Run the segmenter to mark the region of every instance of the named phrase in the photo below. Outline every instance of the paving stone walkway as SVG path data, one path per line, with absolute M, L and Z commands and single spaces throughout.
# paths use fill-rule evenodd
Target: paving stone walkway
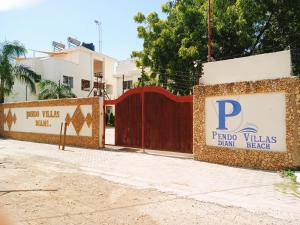
M 258 212 L 265 213 L 276 218 L 289 219 L 300 222 L 300 199 L 288 191 L 285 193 L 276 186 L 284 181 L 278 173 L 265 171 L 237 168 L 196 161 L 189 159 L 183 159 L 145 154 L 141 153 L 120 152 L 111 149 L 101 150 L 93 150 L 67 147 L 65 151 L 59 151 L 56 145 L 43 144 L 0 139 L 0 155 L 29 154 L 46 157 L 62 162 L 72 163 L 78 167 L 83 173 L 96 175 L 111 181 L 141 188 L 153 188 L 162 191 L 202 201 L 211 202 L 226 206 L 242 207 L 253 212 Z

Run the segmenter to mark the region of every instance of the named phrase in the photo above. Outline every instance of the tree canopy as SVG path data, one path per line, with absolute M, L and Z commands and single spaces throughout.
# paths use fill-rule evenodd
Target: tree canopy
M 137 58 L 137 66 L 142 67 L 149 67 L 154 74 L 159 76 L 159 83 L 164 86 L 171 88 L 174 92 L 182 94 L 188 94 L 201 73 L 201 65 L 196 65 L 207 60 L 207 22 L 208 0 L 174 0 L 169 1 L 162 5 L 162 11 L 166 16 L 166 18 L 160 18 L 156 12 L 145 15 L 139 12 L 133 19 L 140 25 L 137 27 L 138 37 L 143 39 L 143 50 L 138 52 L 134 51 L 131 56 Z M 212 41 L 213 59 L 218 60 L 228 58 L 232 58 L 280 50 L 297 45 L 300 39 L 300 1 L 289 0 L 212 0 Z

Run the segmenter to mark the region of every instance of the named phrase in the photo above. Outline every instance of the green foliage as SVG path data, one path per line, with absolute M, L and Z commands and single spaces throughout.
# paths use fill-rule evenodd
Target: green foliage
M 134 87 L 152 86 L 159 86 L 159 82 L 155 73 L 153 73 L 149 75 L 145 72 L 144 68 L 142 68 L 141 79 L 133 84 Z
M 296 183 L 297 177 L 298 176 L 296 176 L 294 171 L 290 169 L 287 169 L 282 171 L 282 176 L 288 178 L 291 182 Z
M 76 95 L 74 94 L 69 86 L 62 84 L 57 84 L 56 82 L 49 80 L 43 80 L 39 83 L 39 87 L 40 91 L 38 98 L 41 100 L 52 99 L 72 98 L 76 98 Z
M 166 19 L 160 19 L 157 14 L 153 12 L 146 16 L 141 13 L 137 14 L 134 19 L 139 25 L 137 29 L 138 37 L 143 39 L 143 50 L 138 52 L 133 52 L 132 57 L 136 58 L 138 67 L 150 68 L 152 72 L 158 75 L 158 81 L 160 85 L 170 89 L 175 93 L 185 94 L 189 94 L 191 88 L 199 78 L 202 68 L 201 63 L 207 60 L 207 11 L 208 5 L 207 0 L 174 0 L 168 2 L 162 6 L 162 12 L 166 14 Z M 287 0 L 212 0 L 212 30 L 213 38 L 212 42 L 213 50 L 213 56 L 216 60 L 227 58 L 232 58 L 273 51 L 281 50 L 287 47 L 292 43 L 299 42 L 300 38 L 300 1 Z M 200 62 L 197 67 L 193 66 L 195 61 Z
M 300 198 L 300 185 L 297 181 L 297 178 L 295 174 L 294 170 L 288 169 L 284 169 L 286 170 L 281 171 L 281 176 L 285 178 L 281 183 L 274 184 L 275 188 L 279 191 L 285 194 L 290 195 L 294 197 Z
M 115 117 L 114 117 L 113 113 L 110 113 L 109 120 L 109 124 L 112 126 L 114 126 L 115 121 Z
M 26 51 L 25 47 L 21 44 L 16 41 L 14 42 L 5 42 L 0 44 L 0 103 L 4 103 L 4 98 L 10 94 L 11 94 L 14 83 L 16 79 L 29 86 L 30 91 L 34 93 L 36 92 L 36 88 L 35 83 L 40 81 L 41 76 L 37 74 L 33 71 L 27 67 L 22 65 L 18 65 L 15 61 L 16 58 L 22 55 L 25 55 Z
M 110 124 L 109 123 L 109 115 L 110 114 L 106 113 L 105 118 L 106 125 Z

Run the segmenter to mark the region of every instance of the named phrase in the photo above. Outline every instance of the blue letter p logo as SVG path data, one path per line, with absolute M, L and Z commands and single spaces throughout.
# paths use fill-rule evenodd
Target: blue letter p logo
M 222 130 L 227 130 L 226 125 L 226 118 L 228 117 L 232 117 L 238 115 L 241 111 L 241 107 L 240 103 L 234 100 L 220 100 L 222 101 L 217 101 L 219 108 L 219 125 L 217 129 Z M 226 104 L 231 104 L 233 109 L 232 112 L 228 113 L 226 113 Z

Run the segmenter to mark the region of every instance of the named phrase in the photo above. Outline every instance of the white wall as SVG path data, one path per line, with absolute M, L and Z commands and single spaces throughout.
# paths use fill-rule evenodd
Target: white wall
M 220 61 L 212 62 L 203 64 L 203 75 L 199 82 L 208 85 L 215 84 L 236 82 L 243 81 L 249 81 L 287 77 L 291 75 L 291 59 L 290 50 L 252 56 Z
M 112 92 L 110 95 L 108 92 L 108 95 L 110 99 L 114 99 L 118 97 L 117 90 L 117 82 L 113 75 L 115 74 L 115 70 L 117 63 L 117 61 L 109 57 L 106 57 L 104 63 L 104 80 L 105 84 L 113 85 L 112 86 Z

